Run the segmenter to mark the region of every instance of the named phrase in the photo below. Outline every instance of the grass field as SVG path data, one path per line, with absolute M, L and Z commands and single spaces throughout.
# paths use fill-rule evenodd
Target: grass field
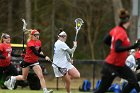
M 4 90 L 0 89 L 0 93 L 43 93 L 43 91 L 39 91 L 27 90 Z M 54 90 L 54 92 L 52 93 L 66 93 L 66 91 L 64 90 Z M 77 90 L 73 90 L 72 93 L 92 93 L 90 92 L 80 92 Z

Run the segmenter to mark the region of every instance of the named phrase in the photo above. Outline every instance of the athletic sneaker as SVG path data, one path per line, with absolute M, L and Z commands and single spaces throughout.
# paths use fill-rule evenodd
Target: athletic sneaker
M 4 82 L 4 84 L 9 90 L 13 90 L 13 89 L 10 85 L 10 79 L 8 79 L 8 80 Z
M 10 86 L 14 89 L 16 81 L 16 80 L 14 76 L 11 76 L 10 81 L 11 79 L 10 84 Z
M 53 93 L 53 90 L 47 90 L 49 91 L 44 91 L 44 93 Z

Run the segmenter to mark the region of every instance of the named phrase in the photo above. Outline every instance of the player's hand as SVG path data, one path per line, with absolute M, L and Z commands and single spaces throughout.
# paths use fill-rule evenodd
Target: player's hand
M 73 46 L 76 47 L 77 47 L 77 41 L 73 41 Z
M 40 54 L 44 55 L 44 54 L 41 50 Z
M 71 58 L 70 63 L 73 64 L 73 59 L 72 60 Z
M 140 46 L 140 39 L 136 40 L 136 41 L 133 46 L 134 50 L 136 48 L 139 48 Z
M 45 58 L 45 60 L 50 61 L 50 59 L 47 55 Z

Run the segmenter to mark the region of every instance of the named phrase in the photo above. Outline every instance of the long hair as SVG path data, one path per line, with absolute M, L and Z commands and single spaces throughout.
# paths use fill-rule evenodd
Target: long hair
M 27 42 L 31 40 L 31 35 L 32 29 L 31 29 L 27 31 Z

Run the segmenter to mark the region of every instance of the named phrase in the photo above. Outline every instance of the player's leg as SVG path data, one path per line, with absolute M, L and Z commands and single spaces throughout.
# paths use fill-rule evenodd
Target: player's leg
M 4 68 L 0 67 L 0 86 L 3 85 L 3 81 L 6 80 L 4 78 L 4 74 L 5 74 L 3 69 Z
M 122 93 L 128 93 L 134 88 L 138 91 L 136 92 L 140 92 L 140 88 L 138 84 L 138 82 L 136 76 L 133 72 L 129 67 L 125 66 L 121 71 L 121 77 L 127 80 L 128 82 L 128 84 L 123 88 Z
M 68 73 L 66 75 L 62 77 L 65 82 L 65 86 L 67 93 L 70 93 L 71 89 L 70 89 L 71 77 Z
M 98 88 L 94 93 L 105 93 L 111 85 L 113 81 L 116 76 L 115 72 L 115 68 L 113 66 L 106 63 L 103 65 L 102 73 L 101 82 Z
M 101 82 L 98 89 L 97 88 L 96 92 L 93 93 L 105 93 L 111 85 L 114 79 L 114 77 L 110 76 L 103 76 L 102 75 Z
M 4 74 L 8 74 L 5 76 L 14 76 L 12 75 L 17 76 L 18 75 L 18 71 L 17 70 L 13 64 L 10 64 L 10 65 L 6 67 L 6 73 Z M 16 81 L 16 80 L 10 79 L 9 82 L 5 82 L 5 85 L 9 86 L 6 88 L 10 89 L 13 89 L 15 85 Z M 12 80 L 14 81 L 11 81 L 11 84 L 8 83 L 10 83 L 10 80 Z
M 70 75 L 71 79 L 80 78 L 80 74 L 78 70 L 74 67 L 68 70 L 68 74 Z
M 50 90 L 48 91 L 46 87 L 46 83 L 43 75 L 41 67 L 39 65 L 35 65 L 33 68 L 34 71 L 37 75 L 40 81 L 40 83 L 43 89 L 44 93 L 52 93 L 54 91 Z
M 6 85 L 8 89 L 12 90 L 14 87 L 16 80 L 26 80 L 28 75 L 29 69 L 27 66 L 26 68 L 22 68 L 22 75 L 15 76 L 11 76 L 6 82 L 5 80 L 5 87 Z

